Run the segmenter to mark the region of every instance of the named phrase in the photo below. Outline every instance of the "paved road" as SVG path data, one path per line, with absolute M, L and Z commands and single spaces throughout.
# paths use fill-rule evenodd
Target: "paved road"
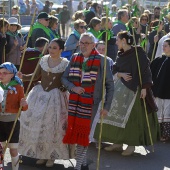
M 106 152 L 106 151 L 102 149 L 101 151 L 100 166 L 100 170 L 170 170 L 170 142 L 166 143 L 162 143 L 160 142 L 154 145 L 155 151 L 154 153 L 150 152 L 151 148 L 152 147 L 147 147 L 146 150 L 142 147 L 136 147 L 136 149 L 134 155 L 127 157 L 123 157 L 120 152 Z M 68 160 L 66 161 L 61 160 L 55 161 L 55 164 L 53 168 L 47 168 L 44 166 L 36 166 L 35 163 L 36 160 L 25 157 L 22 158 L 23 162 L 20 165 L 20 169 L 18 170 L 66 170 L 68 169 L 67 167 L 71 166 L 71 164 Z M 96 170 L 97 154 L 97 150 L 94 145 L 95 144 L 91 144 L 88 151 L 88 160 L 90 164 L 90 170 Z M 11 170 L 11 164 L 9 154 L 6 154 L 5 159 L 5 165 L 4 170 Z M 76 160 L 72 159 L 73 164 L 75 165 L 75 161 Z M 73 168 L 69 168 L 70 169 L 68 170 L 73 170 Z M 125 144 L 124 149 L 127 148 Z

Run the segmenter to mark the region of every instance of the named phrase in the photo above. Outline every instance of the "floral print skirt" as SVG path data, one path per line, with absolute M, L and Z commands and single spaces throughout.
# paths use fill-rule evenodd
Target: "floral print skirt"
M 27 98 L 28 106 L 28 110 L 21 113 L 20 122 L 21 123 L 19 143 L 19 154 L 33 158 L 42 159 L 68 159 L 69 157 L 68 147 L 62 142 L 65 132 L 67 125 L 67 116 L 68 96 L 68 92 L 62 92 L 56 88 L 48 92 L 44 91 L 41 85 L 36 85 L 30 92 Z

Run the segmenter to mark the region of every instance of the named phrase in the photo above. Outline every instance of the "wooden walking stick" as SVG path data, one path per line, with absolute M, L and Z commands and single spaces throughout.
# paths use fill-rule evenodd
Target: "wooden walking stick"
M 156 46 L 157 42 L 154 42 L 154 48 L 152 53 L 151 62 L 152 62 L 155 56 L 155 54 Z M 159 20 L 158 28 L 157 31 L 156 36 L 158 36 L 159 32 L 159 26 L 161 21 Z
M 23 54 L 21 58 L 21 64 L 20 62 L 19 72 L 20 72 L 22 67 L 25 55 L 26 50 L 30 36 L 31 36 L 32 29 L 34 22 L 35 17 L 37 9 L 38 8 L 36 8 L 33 15 L 30 27 L 26 41 L 25 47 L 26 46 L 24 49 Z
M 154 43 L 154 48 L 152 54 L 151 62 L 152 62 L 155 56 L 156 44 L 157 42 Z M 158 36 L 159 31 L 158 33 L 159 30 L 159 26 L 161 21 L 161 11 L 160 13 L 158 26 L 157 33 L 156 35 Z M 160 4 L 160 0 L 159 0 L 159 4 Z
M 19 11 L 18 20 L 20 25 L 22 25 L 21 22 L 20 12 Z M 17 4 L 19 8 L 20 7 L 21 8 L 19 4 L 19 1 L 17 0 Z M 20 29 L 20 31 L 21 31 L 21 30 Z
M 154 149 L 152 137 L 150 127 L 148 116 L 147 110 L 146 107 L 146 102 L 144 97 L 143 100 L 144 106 L 146 121 L 148 129 L 149 136 L 151 145 L 152 146 L 152 150 L 154 153 Z M 142 88 L 142 78 L 140 66 L 138 52 L 137 51 L 136 42 L 134 34 L 134 29 L 132 26 L 133 37 L 135 45 L 136 58 L 137 60 L 138 72 L 140 81 L 140 85 Z
M 148 29 L 148 25 L 147 24 L 145 31 L 145 37 L 146 41 L 145 46 L 145 53 L 147 49 L 147 44 L 148 40 L 147 42 Z
M 106 31 L 105 44 L 105 48 L 104 63 L 104 67 L 103 78 L 103 82 L 102 97 L 102 102 L 101 109 L 102 111 L 104 107 L 105 95 L 105 87 L 106 71 L 106 63 L 107 59 L 106 61 L 107 57 L 106 59 L 107 55 L 107 49 L 108 33 L 108 10 L 106 7 Z M 98 151 L 97 164 L 96 170 L 99 170 L 100 166 L 100 159 L 101 143 L 102 132 L 103 122 L 103 115 L 101 115 L 100 122 L 100 128 L 99 139 L 98 143 L 99 143 Z
M 5 25 L 4 22 L 5 16 L 4 18 L 5 12 L 5 7 L 4 0 L 3 1 L 3 34 L 5 37 L 5 27 L 4 29 Z M 5 57 L 6 59 L 5 54 L 6 54 L 5 49 L 5 45 L 3 48 L 3 59 L 2 63 L 5 62 Z
M 13 126 L 7 141 L 5 146 L 4 149 L 4 156 L 6 151 L 6 150 L 13 134 L 17 121 L 21 113 L 22 107 L 21 105 L 19 109 L 19 110 L 16 116 Z M 37 64 L 33 74 L 30 81 L 25 94 L 25 96 L 26 98 L 29 91 L 31 85 L 36 73 L 37 69 L 38 69 L 41 58 L 40 58 Z M 44 54 L 46 50 L 47 46 L 47 43 L 46 43 L 43 50 L 42 54 Z

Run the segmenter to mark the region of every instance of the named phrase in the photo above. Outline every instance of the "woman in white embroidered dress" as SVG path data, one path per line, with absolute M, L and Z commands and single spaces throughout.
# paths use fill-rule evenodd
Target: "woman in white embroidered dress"
M 60 57 L 61 53 L 64 48 L 64 41 L 60 39 L 55 39 L 50 42 L 49 47 L 49 54 L 42 57 L 39 67 L 37 71 L 34 79 L 38 79 L 41 75 L 41 83 L 35 86 L 30 92 L 27 98 L 28 105 L 29 109 L 25 113 L 21 114 L 21 119 L 20 117 L 21 125 L 20 136 L 19 153 L 26 156 L 39 159 L 35 164 L 46 164 L 47 167 L 52 167 L 55 159 L 68 159 L 69 155 L 67 145 L 63 144 L 62 140 L 65 134 L 67 123 L 67 112 L 68 92 L 63 89 L 60 79 L 68 64 L 68 60 Z M 23 81 L 29 81 L 32 75 L 25 75 L 21 73 L 17 73 L 22 77 Z

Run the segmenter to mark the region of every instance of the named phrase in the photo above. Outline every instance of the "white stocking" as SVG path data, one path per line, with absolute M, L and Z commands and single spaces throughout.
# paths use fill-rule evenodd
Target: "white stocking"
M 15 156 L 17 157 L 11 157 L 12 163 L 12 170 L 18 170 L 19 168 L 19 155 Z

